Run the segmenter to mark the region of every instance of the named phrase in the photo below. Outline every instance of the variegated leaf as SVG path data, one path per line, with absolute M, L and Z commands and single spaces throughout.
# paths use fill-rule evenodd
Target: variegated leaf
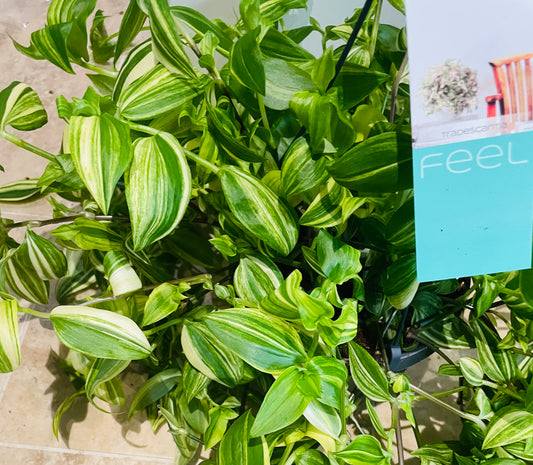
M 321 403 L 340 410 L 345 392 L 348 372 L 343 362 L 332 357 L 320 356 L 315 356 L 307 363 L 306 368 L 310 373 L 316 374 L 320 382 L 320 396 L 318 399 Z
M 210 379 L 227 386 L 232 387 L 242 383 L 250 381 L 254 376 L 253 370 L 248 366 L 236 355 L 220 342 L 214 332 L 209 329 L 203 322 L 195 322 L 193 323 L 188 323 L 183 326 L 181 340 L 184 353 L 191 365 Z
M 309 145 L 304 137 L 302 137 L 293 142 L 287 151 L 281 169 L 281 182 L 285 196 L 291 196 L 301 194 L 324 184 L 329 177 L 326 167 L 326 159 L 323 157 L 313 157 Z
M 115 232 L 109 223 L 100 222 L 93 219 L 85 218 L 81 217 L 74 220 L 73 224 L 61 226 L 52 231 L 52 235 L 58 238 L 58 240 L 74 241 L 75 245 L 84 250 L 95 250 L 107 251 L 120 248 L 122 241 L 121 236 Z
M 474 359 L 470 357 L 461 357 L 458 361 L 462 374 L 467 382 L 473 386 L 479 386 L 483 385 L 484 372 L 481 365 L 478 360 Z
M 70 121 L 69 131 L 70 141 L 70 148 L 76 169 L 82 180 L 102 211 L 107 214 L 116 184 L 130 163 L 133 155 L 130 138 L 128 125 L 107 114 L 100 116 L 73 116 Z
M 342 423 L 338 412 L 333 408 L 320 402 L 319 400 L 312 400 L 304 410 L 303 415 L 309 423 L 319 430 L 336 439 L 340 435 L 342 428 Z
M 362 266 L 360 262 L 360 251 L 332 236 L 324 230 L 321 230 L 317 237 L 317 260 L 323 272 L 329 280 L 336 284 L 341 284 L 355 277 L 361 270 Z
M 181 371 L 177 368 L 169 368 L 169 369 L 161 371 L 144 382 L 136 393 L 134 398 L 132 401 L 128 414 L 128 418 L 130 418 L 136 413 L 141 411 L 167 394 L 178 384 L 182 377 Z
M 117 105 L 123 117 L 134 121 L 150 119 L 172 110 L 176 110 L 189 102 L 203 91 L 209 80 L 207 76 L 192 79 L 187 77 L 177 76 L 171 73 L 161 64 L 156 66 L 124 88 L 118 97 Z
M 215 336 L 220 341 L 245 361 L 258 370 L 269 373 L 279 373 L 288 367 L 300 363 L 304 363 L 307 359 L 306 353 L 299 336 L 294 328 L 281 319 L 270 315 L 256 309 L 228 309 L 215 312 L 204 317 L 205 323 Z
M 177 310 L 180 303 L 185 297 L 181 292 L 188 290 L 191 286 L 182 284 L 178 286 L 167 283 L 163 283 L 154 289 L 151 293 L 145 306 L 141 326 L 146 326 L 152 324 L 165 318 Z
M 181 39 L 176 22 L 173 17 L 167 0 L 138 0 L 138 4 L 142 11 L 149 17 L 154 51 L 157 60 L 165 66 L 170 71 L 179 75 L 183 75 L 193 78 L 198 76 L 182 46 Z
M 142 10 L 139 7 L 136 1 L 131 1 L 129 4 L 125 12 L 120 25 L 117 41 L 115 46 L 114 59 L 115 64 L 120 56 L 126 49 L 141 30 L 146 20 L 146 16 Z
M 302 216 L 299 221 L 302 226 L 308 226 L 318 228 L 323 228 L 336 226 L 343 221 L 342 208 L 343 202 L 351 196 L 349 190 L 336 183 L 334 179 L 330 178 Z
M 387 379 L 383 371 L 376 361 L 372 357 L 364 348 L 352 341 L 349 345 L 349 356 L 351 375 L 358 389 L 369 398 L 378 402 L 389 402 L 393 399 L 389 391 Z
M 142 282 L 124 254 L 121 251 L 113 250 L 106 253 L 103 262 L 105 273 L 115 296 L 122 296 L 136 291 L 142 288 Z
M 119 71 L 113 91 L 112 98 L 116 102 L 123 91 L 135 81 L 143 76 L 157 65 L 157 62 L 152 51 L 152 44 L 150 40 L 146 40 L 132 49 L 127 56 Z
M 39 179 L 28 179 L 14 182 L 0 186 L 0 203 L 8 203 L 21 202 L 29 199 L 40 193 L 41 189 L 38 185 Z
M 338 452 L 333 453 L 332 455 L 343 460 L 348 464 L 353 465 L 389 465 L 392 454 L 382 449 L 378 440 L 372 436 L 368 435 L 360 435 L 353 440 L 348 447 Z
M 56 334 L 61 342 L 68 347 L 89 356 L 99 358 L 121 360 L 132 360 L 143 359 L 149 356 L 151 352 L 150 344 L 141 330 L 130 318 L 110 311 L 95 308 L 80 306 L 60 306 L 53 309 L 50 315 Z
M 288 255 L 296 245 L 298 238 L 299 230 L 296 220 L 296 214 L 286 203 L 269 188 L 256 178 L 232 166 L 227 166 L 220 170 L 222 186 L 225 196 L 231 211 L 247 231 L 260 239 L 273 249 L 283 255 Z
M 279 287 L 283 279 L 283 277 L 276 264 L 266 256 L 256 256 L 248 255 L 240 259 L 241 260 L 234 274 L 234 285 L 238 296 L 253 305 L 257 305 L 264 297 Z
M 15 80 L 7 87 L 0 92 L 0 130 L 4 130 L 6 126 L 10 126 L 18 130 L 27 131 L 36 129 L 41 127 L 47 123 L 47 114 L 36 92 L 26 85 Z
M 85 391 L 88 399 L 91 400 L 96 395 L 98 395 L 98 388 L 114 379 L 128 367 L 131 362 L 128 360 L 96 359 L 92 364 L 88 374 L 87 375 L 85 383 Z
M 18 316 L 18 302 L 14 299 L 0 300 L 0 373 L 6 373 L 16 370 L 20 365 L 20 346 L 19 339 Z
M 167 133 L 159 133 L 152 137 L 136 139 L 134 146 L 134 155 L 132 164 L 125 176 L 126 196 L 132 222 L 134 249 L 140 250 L 164 237 L 173 231 L 181 220 L 187 208 L 190 199 L 192 187 L 191 173 L 182 147 L 174 137 Z
M 56 246 L 46 239 L 36 234 L 29 229 L 27 229 L 24 242 L 22 246 L 27 254 L 29 261 L 39 277 L 43 279 L 56 279 L 65 275 L 67 271 L 67 264 L 65 256 Z
M 416 259 L 414 254 L 410 254 L 400 258 L 396 261 L 387 269 L 385 277 L 383 281 L 383 290 L 391 305 L 399 309 L 406 308 L 412 301 L 415 296 L 419 286 L 416 273 Z
M 518 442 L 531 437 L 533 434 L 533 413 L 521 409 L 505 408 L 501 411 L 496 413 L 488 426 L 483 444 L 482 449 L 499 447 Z
M 299 288 L 302 277 L 300 270 L 296 269 L 281 283 L 279 287 L 263 298 L 259 304 L 259 308 L 266 312 L 284 319 L 293 320 L 298 320 L 300 317 L 298 296 L 303 291 Z
M 354 339 L 357 333 L 358 325 L 358 312 L 356 302 L 349 302 L 342 307 L 341 315 L 335 320 L 330 319 L 321 321 L 318 326 L 320 336 L 329 346 L 334 347 L 350 341 Z

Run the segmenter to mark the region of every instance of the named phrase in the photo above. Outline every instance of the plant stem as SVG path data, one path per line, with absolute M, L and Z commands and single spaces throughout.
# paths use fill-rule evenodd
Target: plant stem
M 390 111 L 389 122 L 394 122 L 395 115 L 396 111 L 396 102 L 400 83 L 408 61 L 408 56 L 406 51 L 403 59 L 401 64 L 397 72 L 393 86 L 391 90 L 391 104 Z
M 483 385 L 504 393 L 512 397 L 520 402 L 524 400 L 521 396 L 512 391 L 506 387 L 497 384 L 489 381 L 484 380 Z
M 444 397 L 457 393 L 467 391 L 469 390 L 469 388 L 465 386 L 459 386 L 461 387 L 454 388 L 446 391 L 442 391 L 437 393 L 432 394 L 434 398 Z
M 373 60 L 376 46 L 377 42 L 379 28 L 379 24 L 383 2 L 383 0 L 378 0 L 376 10 L 374 17 L 374 21 L 372 31 L 371 43 L 370 54 L 370 60 Z
M 7 132 L 4 130 L 0 130 L 0 136 L 6 140 L 24 149 L 37 155 L 50 161 L 54 160 L 55 156 L 52 154 L 23 140 L 16 136 Z
M 23 313 L 26 313 L 33 316 L 44 319 L 50 319 L 50 314 L 46 312 L 43 312 L 28 308 L 24 307 L 19 307 L 19 311 Z
M 391 404 L 392 412 L 391 425 L 395 430 L 396 439 L 397 443 L 397 451 L 398 455 L 399 465 L 404 465 L 403 442 L 402 434 L 401 430 L 400 417 L 400 412 L 397 400 Z
M 94 72 L 100 75 L 105 76 L 112 78 L 116 78 L 118 73 L 115 71 L 109 70 L 93 64 L 80 60 L 78 61 L 74 61 L 74 64 L 75 63 L 81 67 Z
M 80 213 L 80 214 L 57 218 L 48 219 L 44 220 L 26 220 L 21 222 L 8 224 L 3 227 L 8 230 L 17 228 L 22 227 L 30 226 L 35 227 L 43 227 L 49 225 L 73 222 L 77 218 L 85 217 L 99 221 L 113 221 L 111 220 L 129 221 L 129 218 L 125 217 L 118 217 L 106 215 L 102 215 L 88 216 L 84 213 Z
M 125 120 L 121 120 L 130 126 L 130 129 L 137 130 L 135 131 L 146 133 L 146 134 L 157 135 L 160 131 L 151 127 L 148 126 L 135 123 Z
M 477 424 L 483 431 L 486 427 L 482 420 L 475 416 L 461 411 L 450 405 L 440 400 L 434 396 L 413 385 L 414 384 L 409 384 L 411 390 L 420 396 L 435 403 L 436 404 L 456 414 L 460 417 L 466 420 L 471 421 Z
M 270 131 L 270 127 L 268 119 L 266 112 L 266 109 L 264 104 L 263 97 L 261 94 L 257 93 L 257 98 L 259 106 L 260 112 L 264 127 L 269 131 Z
M 279 462 L 280 465 L 285 465 L 287 464 L 287 460 L 289 457 L 293 449 L 294 445 L 294 443 L 291 443 L 287 445 L 281 458 Z
M 197 155 L 185 149 L 185 153 L 187 157 L 202 165 L 203 166 L 216 174 L 220 171 L 220 168 L 204 159 Z
M 157 326 L 151 329 L 143 331 L 145 336 L 149 336 L 163 330 L 176 325 L 183 323 L 183 319 L 181 318 L 177 318 Z

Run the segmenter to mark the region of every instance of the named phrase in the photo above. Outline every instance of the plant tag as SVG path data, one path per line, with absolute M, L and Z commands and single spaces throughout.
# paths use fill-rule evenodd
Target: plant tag
M 500 0 L 449 0 L 445 6 L 438 0 L 406 0 L 413 141 L 413 166 L 415 198 L 416 258 L 419 282 L 532 268 L 533 208 L 533 81 L 530 62 L 533 57 L 533 30 L 530 26 L 533 4 L 530 0 L 510 0 L 503 5 Z

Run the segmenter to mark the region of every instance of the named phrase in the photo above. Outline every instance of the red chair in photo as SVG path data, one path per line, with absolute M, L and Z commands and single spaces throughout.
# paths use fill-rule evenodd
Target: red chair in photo
M 499 115 L 513 115 L 513 120 L 528 121 L 533 119 L 533 95 L 532 76 L 530 59 L 533 58 L 533 53 L 528 53 L 489 62 L 492 67 L 496 86 L 497 94 L 486 97 L 487 107 L 487 117 L 493 117 L 497 116 L 497 102 L 499 109 Z

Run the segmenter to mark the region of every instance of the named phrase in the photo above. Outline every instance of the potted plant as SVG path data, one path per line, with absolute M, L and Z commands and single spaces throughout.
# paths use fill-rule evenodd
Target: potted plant
M 416 279 L 405 31 L 378 22 L 383 1 L 368 2 L 343 24 L 322 29 L 316 22 L 294 30 L 283 29 L 283 17 L 291 8 L 305 8 L 305 0 L 242 0 L 236 25 L 208 19 L 190 7 L 169 7 L 167 0 L 131 0 L 117 34 L 107 35 L 104 14 L 97 10 L 88 29 L 87 21 L 95 7 L 95 0 L 53 0 L 44 27 L 32 34 L 29 46 L 14 44 L 23 53 L 73 73 L 72 63 L 90 70 L 91 85 L 80 99 L 57 98 L 58 113 L 65 122 L 61 152 L 50 154 L 14 135 L 10 129 L 34 130 L 47 122 L 37 93 L 17 81 L 0 92 L 0 136 L 50 161 L 38 181 L 23 181 L 0 188 L 0 201 L 30 201 L 36 196 L 50 196 L 55 216 L 46 221 L 14 223 L 7 218 L 1 220 L 0 370 L 15 370 L 20 362 L 17 315 L 20 311 L 51 320 L 58 339 L 77 356 L 66 359 L 80 389 L 57 410 L 53 428 L 76 396 L 92 401 L 123 405 L 121 378 L 133 365 L 147 376 L 128 407 L 130 416 L 144 410 L 154 429 L 167 424 L 178 448 L 177 464 L 195 463 L 202 448 L 212 455 L 202 464 L 390 464 L 397 444 L 399 463 L 404 463 L 399 418 L 402 410 L 416 431 L 415 402 L 426 398 L 463 418 L 462 440 L 420 445 L 415 453 L 424 464 L 519 464 L 533 461 L 532 315 L 531 270 L 421 284 Z M 478 358 L 449 359 L 440 372 L 458 378 L 462 404 L 456 408 L 411 382 L 401 370 L 422 351 L 477 347 Z M 322 34 L 324 51 L 317 59 L 299 44 L 312 31 Z M 20 306 L 17 297 L 42 306 L 51 299 L 49 282 L 54 280 L 57 305 L 51 312 Z M 350 413 L 365 408 L 373 430 L 355 430 Z M 390 403 L 393 426 L 385 429 L 376 413 L 375 403 Z M 17 243 L 9 234 L 18 227 L 27 227 L 23 242 Z M 52 242 L 41 235 L 39 227 L 54 224 Z M 498 318 L 508 325 L 503 340 L 495 329 Z M 498 297 L 510 308 L 510 319 L 500 312 Z M 139 43 L 134 39 L 148 27 L 151 37 Z M 329 46 L 334 39 L 348 42 L 337 49 Z M 402 12 L 404 3 L 389 1 Z

